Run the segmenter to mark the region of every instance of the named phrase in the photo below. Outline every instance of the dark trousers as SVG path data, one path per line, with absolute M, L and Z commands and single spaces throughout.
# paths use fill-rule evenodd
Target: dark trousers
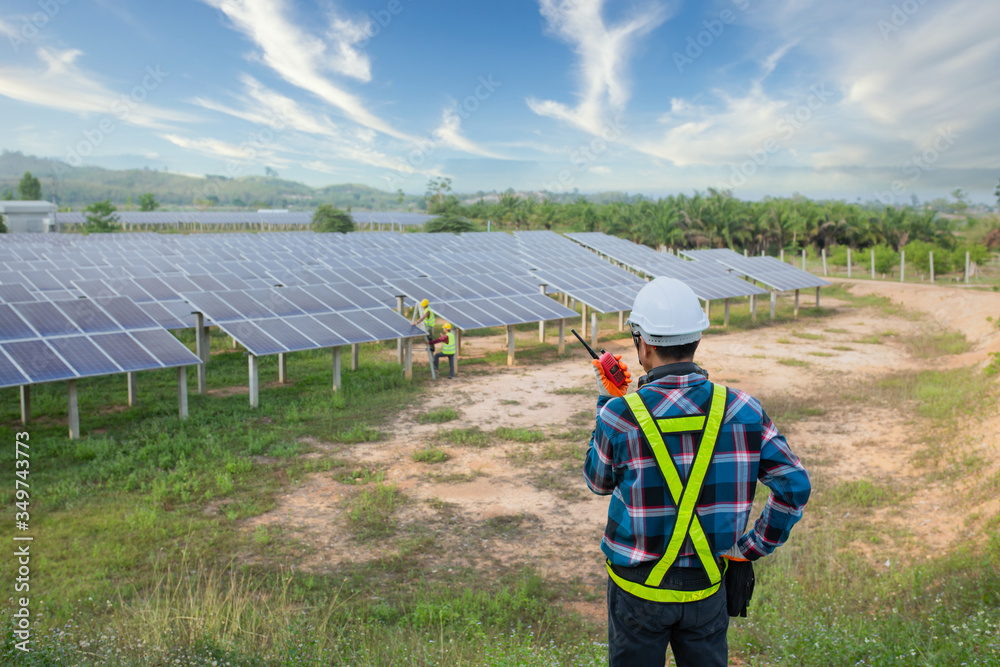
M 442 357 L 447 357 L 449 361 L 450 367 L 450 373 L 449 377 L 454 378 L 455 374 L 455 354 L 446 354 L 439 352 L 434 354 L 433 361 L 434 359 L 434 368 L 437 372 L 439 365 L 439 359 Z
M 703 600 L 685 603 L 662 603 L 643 600 L 623 591 L 609 576 L 608 591 L 609 662 L 612 667 L 663 667 L 668 645 L 672 648 L 676 667 L 726 667 L 728 660 L 727 632 L 729 621 L 726 602 L 725 586 L 721 586 L 718 592 Z M 678 590 L 698 590 L 691 585 L 691 580 L 705 581 L 705 575 L 700 569 L 687 568 L 668 572 L 663 585 Z

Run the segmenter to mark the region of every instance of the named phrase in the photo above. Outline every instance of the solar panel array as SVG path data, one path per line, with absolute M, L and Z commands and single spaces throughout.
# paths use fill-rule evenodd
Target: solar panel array
M 727 272 L 726 268 L 716 262 L 686 261 L 670 254 L 658 252 L 645 246 L 599 232 L 567 233 L 568 237 L 635 270 L 652 277 L 664 276 L 681 280 L 689 286 L 700 299 L 707 300 L 765 294 L 764 290 Z
M 115 214 L 123 225 L 135 227 L 162 227 L 199 225 L 207 227 L 246 226 L 253 228 L 267 227 L 276 228 L 307 228 L 312 221 L 313 211 L 260 210 L 255 211 L 120 211 Z M 421 225 L 437 216 L 407 211 L 358 211 L 351 214 L 357 224 L 385 224 L 405 226 Z M 56 217 L 58 225 L 83 225 L 86 221 L 86 212 L 59 212 Z
M 712 261 L 748 277 L 778 291 L 789 291 L 831 285 L 828 281 L 772 257 L 762 256 L 747 257 L 728 249 L 710 249 L 706 250 L 680 251 L 683 255 L 699 261 Z
M 599 312 L 613 312 L 631 309 L 636 294 L 646 282 L 633 274 L 611 265 L 573 242 L 551 231 L 514 232 L 521 253 L 539 284 L 545 284 L 553 291 L 562 292 Z
M 184 345 L 164 329 L 126 297 L 113 297 L 54 302 L 34 300 L 0 304 L 0 387 L 6 387 L 102 375 L 198 364 L 200 360 Z

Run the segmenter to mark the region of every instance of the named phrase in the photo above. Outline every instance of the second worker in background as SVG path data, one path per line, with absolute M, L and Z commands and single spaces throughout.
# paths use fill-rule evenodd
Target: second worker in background
M 435 353 L 433 359 L 435 372 L 438 370 L 440 358 L 444 356 L 448 357 L 450 368 L 449 379 L 453 379 L 455 375 L 457 350 L 455 334 L 450 323 L 447 322 L 443 324 L 443 335 L 435 340 L 429 341 L 431 345 L 444 342 L 441 352 Z

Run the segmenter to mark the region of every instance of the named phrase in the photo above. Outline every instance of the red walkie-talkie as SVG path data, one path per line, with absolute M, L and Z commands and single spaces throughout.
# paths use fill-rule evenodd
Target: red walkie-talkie
M 602 349 L 599 356 L 573 328 L 571 331 L 583 345 L 593 358 L 598 360 L 604 370 L 606 376 L 618 387 L 622 387 L 628 384 L 625 375 L 614 356 Z

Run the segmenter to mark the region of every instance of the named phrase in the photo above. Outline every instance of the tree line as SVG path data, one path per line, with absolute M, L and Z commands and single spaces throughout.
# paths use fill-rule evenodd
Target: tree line
M 980 246 L 983 251 L 1000 249 L 1000 222 L 994 217 L 944 216 L 935 211 L 918 207 L 811 200 L 802 196 L 746 201 L 735 198 L 731 192 L 711 189 L 703 193 L 669 195 L 665 198 L 596 204 L 582 197 L 571 203 L 557 203 L 547 199 L 527 198 L 508 192 L 493 198 L 464 203 L 450 193 L 450 181 L 431 180 L 426 197 L 428 212 L 462 218 L 499 230 L 546 229 L 560 231 L 599 231 L 656 248 L 662 246 L 684 249 L 703 248 L 729 248 L 750 254 L 811 251 L 818 255 L 825 248 L 828 254 L 838 247 L 860 250 L 880 246 L 896 252 L 915 241 L 952 252 L 966 246 Z

